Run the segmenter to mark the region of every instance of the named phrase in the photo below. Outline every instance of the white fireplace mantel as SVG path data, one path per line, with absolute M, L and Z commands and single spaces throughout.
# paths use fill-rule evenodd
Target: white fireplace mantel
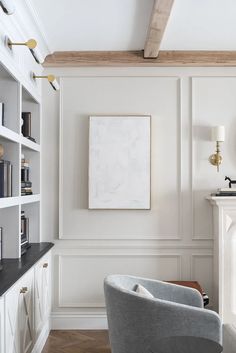
M 224 324 L 231 324 L 236 325 L 236 197 L 209 197 L 208 199 L 213 206 L 214 232 L 214 301 Z

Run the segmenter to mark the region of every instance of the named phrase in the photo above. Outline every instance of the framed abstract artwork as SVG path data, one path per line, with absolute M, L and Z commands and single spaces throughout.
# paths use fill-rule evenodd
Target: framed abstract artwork
M 151 181 L 150 170 L 151 120 L 151 116 L 90 116 L 89 127 L 89 209 L 139 209 L 146 210 L 150 209 L 150 195 Z

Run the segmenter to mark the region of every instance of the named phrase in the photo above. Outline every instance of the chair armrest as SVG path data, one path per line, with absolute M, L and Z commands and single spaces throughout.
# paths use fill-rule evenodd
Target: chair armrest
M 169 283 L 159 281 L 151 280 L 144 280 L 141 282 L 152 294 L 156 298 L 173 302 L 192 306 L 196 307 L 203 308 L 203 300 L 202 296 L 198 290 L 191 288 Z
M 222 344 L 222 326 L 220 318 L 218 314 L 212 311 L 200 308 L 188 306 L 183 304 L 172 303 L 167 301 L 153 300 L 149 299 L 148 307 L 149 319 L 148 323 L 156 321 L 158 328 L 155 328 L 163 331 L 158 333 L 159 337 L 177 336 L 190 336 L 201 337 L 212 340 L 218 343 Z M 161 328 L 157 323 L 162 323 Z

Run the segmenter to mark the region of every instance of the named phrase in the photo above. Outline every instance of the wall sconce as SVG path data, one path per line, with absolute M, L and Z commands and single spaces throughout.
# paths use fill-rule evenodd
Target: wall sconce
M 219 172 L 219 167 L 222 162 L 222 157 L 220 153 L 220 142 L 224 142 L 225 138 L 225 127 L 223 126 L 214 126 L 216 127 L 212 127 L 211 134 L 212 141 L 215 141 L 216 143 L 216 153 L 211 155 L 209 158 L 209 162 L 213 165 L 217 167 L 217 172 Z
M 5 14 L 10 15 L 14 13 L 15 11 L 15 7 L 13 2 L 11 1 L 13 0 L 0 0 L 0 5 L 4 13 L 7 13 Z
M 37 45 L 37 41 L 33 39 L 29 39 L 28 41 L 24 42 L 12 42 L 7 36 L 6 38 L 6 43 L 8 47 L 12 50 L 12 46 L 24 46 L 28 47 L 32 55 L 37 63 L 42 63 L 44 60 L 41 55 L 37 49 L 35 49 Z
M 50 84 L 54 90 L 58 91 L 60 90 L 60 86 L 56 79 L 54 75 L 48 75 L 42 76 L 38 76 L 33 73 L 32 75 L 33 79 L 47 79 Z

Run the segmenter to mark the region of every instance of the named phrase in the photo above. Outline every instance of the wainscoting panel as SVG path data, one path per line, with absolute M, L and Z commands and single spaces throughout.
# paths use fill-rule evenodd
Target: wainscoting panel
M 192 254 L 191 265 L 191 279 L 199 281 L 200 284 L 201 282 L 202 287 L 206 292 L 210 299 L 210 306 L 212 307 L 214 306 L 213 289 L 213 255 L 211 254 L 194 254 L 193 256 Z
M 59 256 L 59 276 L 58 280 L 59 286 L 58 290 L 59 300 L 59 307 L 85 307 L 90 308 L 104 307 L 103 283 L 105 276 L 112 273 L 127 274 L 127 268 L 130 275 L 153 278 L 157 278 L 169 280 L 174 279 L 181 279 L 181 255 L 140 255 L 128 254 L 126 255 L 76 255 L 63 255 Z M 107 265 L 109 262 L 109 268 Z

